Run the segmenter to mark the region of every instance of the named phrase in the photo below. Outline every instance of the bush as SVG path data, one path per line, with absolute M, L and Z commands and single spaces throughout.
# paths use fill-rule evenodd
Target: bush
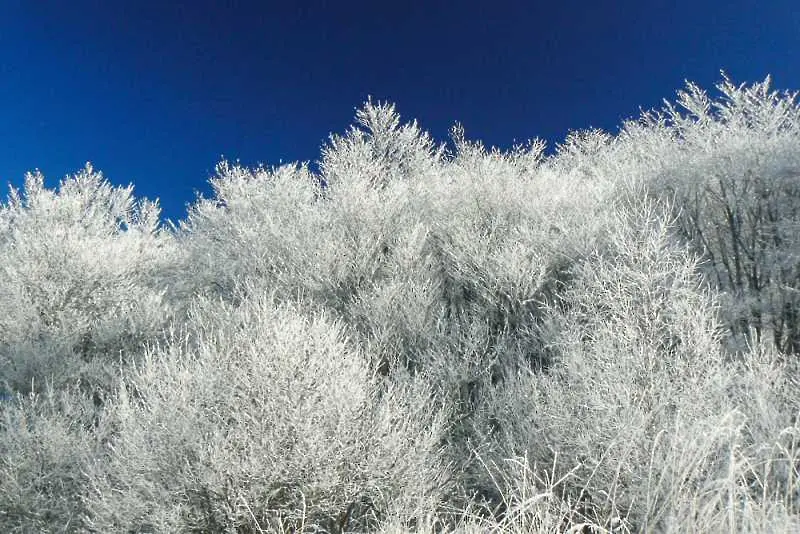
M 101 457 L 105 449 L 104 444 L 110 435 L 110 429 L 100 424 L 101 412 L 89 396 L 72 387 L 59 391 L 47 387 L 26 396 L 10 395 L 0 400 L 0 531 L 5 532 L 70 532 L 83 531 L 85 525 L 82 520 L 84 509 L 82 501 L 87 485 L 86 471 L 95 459 Z
M 169 318 L 169 308 L 163 298 L 158 273 L 165 260 L 170 238 L 157 230 L 159 213 L 157 205 L 146 201 L 134 202 L 131 188 L 114 188 L 88 164 L 83 171 L 62 181 L 58 193 L 45 188 L 43 175 L 37 173 L 27 175 L 23 194 L 12 188 L 8 203 L 0 207 L 0 307 L 8 312 L 0 315 L 0 376 L 12 391 L 28 393 L 32 382 L 43 384 L 48 380 L 55 389 L 70 386 L 79 378 L 89 391 L 107 392 L 115 387 L 116 363 L 130 360 L 146 341 L 156 339 Z
M 347 344 L 338 325 L 323 317 L 308 321 L 289 305 L 273 306 L 274 295 L 262 294 L 233 307 L 210 301 L 194 306 L 189 341 L 177 340 L 150 356 L 113 405 L 111 416 L 120 429 L 109 462 L 92 468 L 92 493 L 89 504 L 92 531 L 115 532 L 147 527 L 160 532 L 309 528 L 313 524 L 336 532 L 345 527 L 370 529 L 387 513 L 410 515 L 433 508 L 447 489 L 448 474 L 437 458 L 443 420 L 426 385 L 418 381 L 391 384 L 385 390 L 368 370 L 364 357 Z
M 721 293 L 723 318 L 731 334 L 730 348 L 740 353 L 747 350 L 747 343 L 769 339 L 782 354 L 800 353 L 800 265 L 797 252 L 800 246 L 800 109 L 795 103 L 796 94 L 769 92 L 770 79 L 750 87 L 734 86 L 727 77 L 718 87 L 725 97 L 721 102 L 710 102 L 705 92 L 693 84 L 680 94 L 679 104 L 690 113 L 684 117 L 669 103 L 665 113 L 644 114 L 639 124 L 628 122 L 620 136 L 646 173 L 644 180 L 646 191 L 657 197 L 674 199 L 678 228 L 704 258 L 703 271 Z
M 751 353 L 748 367 L 731 367 L 720 345 L 714 297 L 706 292 L 696 271 L 697 259 L 676 239 L 662 209 L 649 208 L 621 218 L 609 241 L 614 244 L 604 255 L 588 258 L 575 267 L 575 280 L 552 311 L 548 324 L 556 364 L 545 374 L 523 368 L 481 400 L 474 419 L 475 434 L 484 436 L 471 475 L 492 508 L 506 510 L 494 520 L 513 523 L 521 531 L 532 529 L 546 519 L 562 518 L 566 525 L 591 524 L 607 529 L 624 524 L 633 531 L 669 530 L 714 532 L 743 527 L 758 530 L 758 517 L 775 526 L 795 524 L 790 514 L 796 513 L 798 490 L 797 400 L 789 393 L 798 380 L 783 363 Z M 523 497 L 546 491 L 536 503 Z M 743 506 L 731 511 L 728 499 L 734 499 Z M 553 499 L 563 504 L 553 510 Z

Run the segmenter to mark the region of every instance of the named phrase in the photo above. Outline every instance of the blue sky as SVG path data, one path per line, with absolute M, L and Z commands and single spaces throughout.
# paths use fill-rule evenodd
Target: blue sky
M 690 79 L 713 93 L 723 68 L 736 83 L 761 81 L 771 73 L 775 89 L 800 89 L 800 9 L 791 1 L 574 1 L 542 2 L 466 1 L 349 1 L 175 2 L 0 0 L 0 192 L 5 199 L 7 183 L 20 185 L 26 171 L 39 167 L 52 185 L 90 161 L 114 184 L 134 183 L 136 195 L 160 199 L 165 216 L 177 222 L 198 191 L 208 194 L 207 181 L 221 156 L 249 165 L 316 160 L 330 132 L 343 133 L 368 95 L 395 103 L 404 119 L 415 119 L 438 140 L 445 141 L 455 121 L 463 123 L 468 138 L 503 148 L 538 137 L 553 147 L 572 129 L 598 127 L 614 133 L 624 119 L 639 116 L 639 109 L 658 108 Z

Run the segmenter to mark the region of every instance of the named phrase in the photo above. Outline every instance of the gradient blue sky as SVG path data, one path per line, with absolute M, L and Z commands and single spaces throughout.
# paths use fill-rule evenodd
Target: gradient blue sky
M 712 92 L 723 68 L 735 82 L 755 82 L 772 73 L 775 89 L 800 89 L 800 9 L 795 1 L 559 1 L 547 2 L 463 1 L 364 1 L 165 2 L 0 0 L 0 198 L 5 198 L 7 183 L 21 184 L 26 171 L 39 167 L 51 186 L 89 160 L 114 184 L 134 183 L 137 196 L 160 197 L 165 216 L 177 222 L 198 191 L 208 194 L 207 181 L 221 156 L 249 165 L 316 160 L 330 132 L 343 133 L 368 95 L 395 103 L 404 119 L 413 119 L 443 142 L 455 120 L 463 123 L 468 138 L 504 148 L 539 136 L 552 147 L 572 129 L 598 127 L 615 133 L 623 119 L 639 116 L 639 109 L 661 108 L 663 97 L 672 100 L 687 78 Z

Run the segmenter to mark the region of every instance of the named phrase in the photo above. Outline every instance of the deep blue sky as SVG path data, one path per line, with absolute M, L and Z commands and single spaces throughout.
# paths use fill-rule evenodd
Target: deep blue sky
M 330 132 L 343 133 L 368 95 L 395 103 L 404 119 L 414 119 L 443 142 L 455 120 L 464 124 L 468 138 L 504 148 L 539 136 L 552 147 L 572 129 L 599 127 L 615 133 L 622 120 L 673 99 L 686 78 L 713 92 L 722 68 L 738 83 L 760 81 L 771 73 L 775 89 L 800 89 L 800 9 L 795 1 L 569 1 L 536 2 L 472 1 L 333 1 L 192 2 L 0 0 L 0 198 L 5 198 L 7 183 L 20 184 L 27 169 L 40 168 L 51 186 L 89 160 L 115 184 L 134 183 L 137 196 L 160 197 L 165 216 L 175 221 L 185 216 L 185 204 L 195 199 L 195 191 L 208 192 L 207 181 L 221 156 L 250 165 L 302 160 L 314 162 Z

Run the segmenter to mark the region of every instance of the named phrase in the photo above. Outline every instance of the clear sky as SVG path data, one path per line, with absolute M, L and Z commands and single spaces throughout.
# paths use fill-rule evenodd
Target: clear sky
M 50 186 L 90 161 L 114 184 L 134 183 L 137 196 L 160 197 L 165 216 L 177 222 L 198 191 L 208 194 L 207 181 L 221 156 L 249 165 L 316 160 L 330 132 L 343 133 L 368 95 L 395 103 L 404 119 L 415 119 L 437 139 L 444 142 L 454 121 L 463 123 L 468 138 L 504 148 L 539 136 L 552 147 L 572 129 L 596 127 L 615 133 L 623 119 L 639 116 L 639 109 L 658 108 L 690 79 L 713 93 L 723 68 L 736 83 L 761 81 L 771 73 L 775 89 L 800 90 L 800 8 L 795 1 L 692 0 L 580 1 L 425 0 L 206 2 L 0 0 L 0 198 L 5 198 L 7 183 L 21 184 L 25 171 L 41 168 Z

